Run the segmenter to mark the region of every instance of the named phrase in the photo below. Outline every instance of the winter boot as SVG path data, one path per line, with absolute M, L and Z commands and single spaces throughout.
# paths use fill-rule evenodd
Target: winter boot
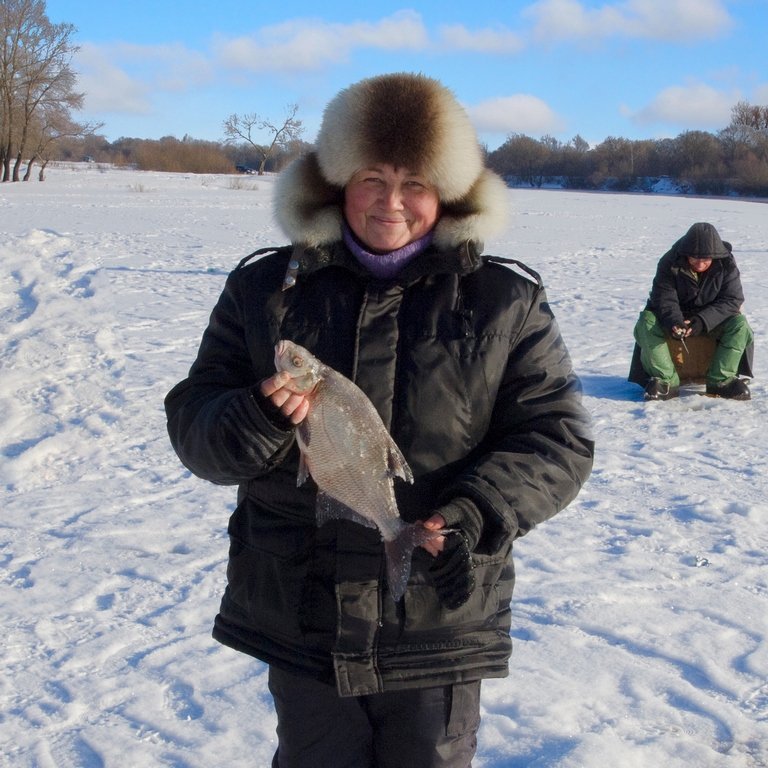
M 713 396 L 738 400 L 751 400 L 751 395 L 747 384 L 744 380 L 737 378 L 732 378 L 723 382 L 711 383 L 708 382 L 706 386 L 706 394 Z
M 670 385 L 670 383 L 657 378 L 651 378 L 646 385 L 644 393 L 644 400 L 668 400 L 679 396 L 679 387 Z

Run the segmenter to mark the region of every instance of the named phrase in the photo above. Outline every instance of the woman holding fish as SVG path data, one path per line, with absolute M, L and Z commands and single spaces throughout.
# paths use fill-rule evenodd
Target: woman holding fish
M 238 485 L 238 505 L 230 520 L 228 583 L 213 630 L 216 640 L 265 661 L 279 722 L 274 767 L 467 768 L 476 750 L 481 679 L 507 676 L 510 653 L 510 604 L 514 581 L 512 542 L 564 508 L 574 498 L 591 471 L 593 446 L 576 376 L 538 276 L 519 263 L 482 255 L 483 241 L 502 227 L 509 197 L 503 182 L 483 166 L 482 153 L 469 119 L 450 91 L 425 75 L 393 74 L 363 80 L 342 91 L 328 104 L 314 149 L 292 163 L 278 178 L 274 198 L 276 219 L 292 244 L 256 251 L 230 274 L 188 375 L 165 398 L 170 439 L 181 460 L 193 473 L 214 483 Z

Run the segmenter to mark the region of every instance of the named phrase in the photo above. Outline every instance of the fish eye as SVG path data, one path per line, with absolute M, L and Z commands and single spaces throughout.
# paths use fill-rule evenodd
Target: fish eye
M 299 368 L 303 366 L 303 357 L 297 355 L 293 357 L 291 362 L 294 367 Z

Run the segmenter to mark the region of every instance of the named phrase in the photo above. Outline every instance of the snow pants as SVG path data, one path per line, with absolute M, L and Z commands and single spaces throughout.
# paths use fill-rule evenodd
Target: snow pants
M 480 681 L 354 697 L 339 697 L 334 686 L 269 667 L 269 685 L 277 714 L 278 748 L 272 762 L 273 768 L 470 768 L 476 749 L 480 715 Z
M 740 362 L 746 348 L 753 340 L 753 333 L 744 315 L 739 314 L 731 317 L 711 330 L 706 335 L 715 340 L 717 345 L 706 375 L 707 383 L 718 384 L 727 381 L 737 376 Z M 673 387 L 679 386 L 680 381 L 668 347 L 665 332 L 652 311 L 643 310 L 634 328 L 634 336 L 640 348 L 642 366 L 648 375 L 669 383 Z

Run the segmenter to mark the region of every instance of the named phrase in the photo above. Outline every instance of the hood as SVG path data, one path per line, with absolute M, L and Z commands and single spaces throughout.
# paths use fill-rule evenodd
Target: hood
M 732 254 L 732 247 L 730 243 L 723 241 L 713 225 L 705 222 L 700 222 L 692 225 L 684 236 L 674 244 L 673 249 L 677 254 L 684 257 L 711 258 L 715 259 L 726 258 Z

